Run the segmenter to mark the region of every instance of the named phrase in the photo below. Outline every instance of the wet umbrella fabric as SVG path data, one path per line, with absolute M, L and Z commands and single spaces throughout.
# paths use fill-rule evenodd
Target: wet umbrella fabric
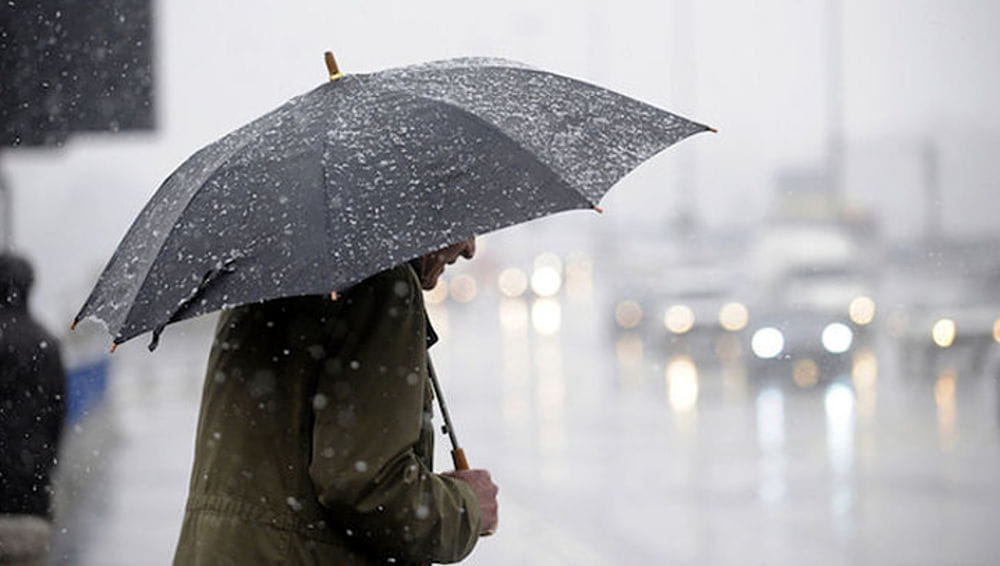
M 648 158 L 685 137 L 710 128 L 599 87 L 502 59 L 456 59 L 343 78 L 321 85 L 200 150 L 171 174 L 144 208 L 120 244 L 76 319 L 95 318 L 104 322 L 118 344 L 152 329 L 152 350 L 166 324 L 224 308 L 282 297 L 323 294 L 346 288 L 386 268 L 468 238 L 559 211 L 593 207 L 613 184 Z

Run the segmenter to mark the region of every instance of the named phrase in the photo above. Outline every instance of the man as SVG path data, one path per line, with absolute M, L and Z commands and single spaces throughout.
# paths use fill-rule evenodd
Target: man
M 13 255 L 0 255 L 0 564 L 41 564 L 46 562 L 51 528 L 51 475 L 55 466 L 65 412 L 65 377 L 58 342 L 31 317 L 28 308 L 28 295 L 33 282 L 33 272 L 28 261 Z
M 456 562 L 469 554 L 480 535 L 493 531 L 497 523 L 496 488 L 485 469 L 435 474 L 432 470 L 433 435 L 427 349 L 436 340 L 427 321 L 420 289 L 432 289 L 447 264 L 475 255 L 475 240 L 467 240 L 382 272 L 348 290 L 334 302 L 328 297 L 301 297 L 278 300 L 225 312 L 220 319 L 206 377 L 187 509 L 174 562 L 178 565 L 243 564 L 419 564 Z

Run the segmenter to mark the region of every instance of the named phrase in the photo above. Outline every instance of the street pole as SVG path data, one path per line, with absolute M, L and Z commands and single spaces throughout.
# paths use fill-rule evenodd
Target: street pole
M 695 6 L 692 0 L 674 0 L 671 4 L 671 14 L 670 69 L 672 104 L 689 109 L 693 113 L 696 96 L 696 69 Z M 696 155 L 688 148 L 677 156 L 675 192 L 678 200 L 673 218 L 676 224 L 673 228 L 680 229 L 687 236 L 694 236 L 700 224 L 697 200 L 697 168 Z
M 940 238 L 942 226 L 940 172 L 938 147 L 932 138 L 925 141 L 923 148 L 923 165 L 925 196 L 925 229 L 924 236 L 927 242 L 934 242 Z
M 842 196 L 844 189 L 844 150 L 843 69 L 842 62 L 843 40 L 843 7 L 840 0 L 826 0 L 826 80 L 827 94 L 826 99 L 827 121 L 827 139 L 826 172 L 829 191 L 834 196 Z
M 9 251 L 12 246 L 12 200 L 9 188 L 3 171 L 2 160 L 0 160 L 0 251 Z M 2 151 L 0 151 L 0 156 L 2 156 Z

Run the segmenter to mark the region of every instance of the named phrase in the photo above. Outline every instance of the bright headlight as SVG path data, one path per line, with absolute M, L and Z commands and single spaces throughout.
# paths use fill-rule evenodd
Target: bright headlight
M 755 355 L 761 358 L 766 359 L 775 358 L 780 354 L 784 347 L 784 337 L 779 329 L 772 327 L 764 327 L 756 331 L 751 338 L 751 348 Z
M 685 305 L 674 305 L 668 308 L 664 316 L 664 323 L 666 328 L 671 332 L 675 334 L 683 334 L 691 330 L 695 321 L 695 313 L 691 308 Z
M 842 323 L 836 322 L 828 325 L 822 330 L 821 340 L 824 348 L 829 352 L 835 354 L 844 353 L 850 349 L 853 339 L 853 332 L 848 326 Z
M 860 296 L 853 299 L 849 306 L 849 315 L 852 322 L 859 325 L 868 325 L 873 321 L 876 313 L 876 308 L 874 300 L 866 296 Z
M 730 302 L 722 306 L 719 313 L 719 320 L 720 324 L 725 330 L 733 332 L 741 330 L 747 325 L 749 318 L 749 313 L 746 306 L 737 302 Z
M 948 348 L 954 343 L 956 335 L 956 323 L 951 319 L 944 318 L 937 321 L 932 328 L 932 338 L 935 344 L 942 348 Z

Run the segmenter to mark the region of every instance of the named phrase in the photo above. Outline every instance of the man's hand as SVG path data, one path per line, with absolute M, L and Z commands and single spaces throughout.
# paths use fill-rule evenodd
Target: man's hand
M 479 469 L 459 470 L 443 473 L 442 475 L 458 479 L 465 482 L 471 486 L 478 498 L 482 517 L 481 535 L 490 535 L 496 531 L 498 523 L 498 505 L 497 500 L 498 486 L 494 484 L 488 471 Z

